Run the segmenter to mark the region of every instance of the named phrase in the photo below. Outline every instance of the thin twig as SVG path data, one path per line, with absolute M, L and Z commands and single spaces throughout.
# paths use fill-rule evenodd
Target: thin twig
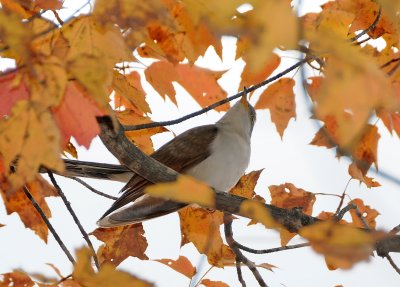
M 341 199 L 337 208 L 336 213 L 335 211 L 335 216 L 337 216 L 337 215 L 340 211 L 340 210 L 342 207 L 346 193 L 346 191 L 352 179 L 353 178 L 350 178 L 347 183 L 344 190 L 343 191 L 342 196 L 340 196 Z
M 257 254 L 264 254 L 271 253 L 288 250 L 300 248 L 305 247 L 307 247 L 311 245 L 309 243 L 293 244 L 295 245 L 283 246 L 274 248 L 266 249 L 256 249 L 250 248 L 239 243 L 235 240 L 235 245 L 242 250 L 243 250 L 250 253 Z
M 195 287 L 199 286 L 201 282 L 204 278 L 204 277 L 215 267 L 211 265 L 209 269 L 203 274 L 194 286 Z M 193 278 L 191 278 L 191 280 L 189 284 L 189 286 L 191 286 L 190 283 L 191 283 Z
M 93 259 L 98 270 L 99 268 L 99 264 L 97 256 L 92 243 L 89 238 L 87 233 L 84 229 L 75 213 L 72 208 L 70 203 L 67 199 L 65 195 L 55 179 L 53 174 L 49 169 L 48 174 L 48 175 L 53 185 L 62 199 L 66 207 L 73 218 L 74 221 L 78 227 L 83 237 L 87 243 L 92 253 Z
M 245 282 L 242 274 L 241 265 L 240 261 L 236 260 L 236 268 L 239 282 L 241 283 L 242 287 L 246 287 L 246 283 Z
M 389 262 L 390 264 L 399 275 L 400 273 L 400 269 L 396 264 L 389 254 L 386 254 L 385 256 Z
M 34 198 L 26 186 L 25 187 L 24 185 L 23 190 L 25 194 L 31 202 L 34 207 L 37 211 L 42 219 L 43 220 L 50 231 L 61 248 L 72 264 L 75 264 L 75 261 L 73 257 L 57 233 L 47 217 L 44 213 L 44 212 Z
M 245 89 L 238 93 L 225 99 L 219 101 L 198 111 L 191 113 L 179 118 L 172 120 L 160 122 L 154 122 L 145 124 L 135 125 L 125 125 L 124 128 L 125 131 L 131 131 L 152 128 L 156 127 L 174 125 L 182 122 L 205 113 L 215 108 L 233 100 L 245 95 L 258 89 L 280 78 L 286 74 L 299 67 L 303 64 L 307 62 L 310 58 L 305 58 L 295 64 L 274 76 L 264 81 Z
M 362 32 L 355 36 L 349 39 L 350 42 L 354 42 L 358 40 L 361 37 L 366 34 L 375 29 L 377 25 L 380 20 L 382 12 L 382 7 L 383 6 L 379 5 L 379 10 L 377 16 L 372 24 L 366 29 L 362 31 Z
M 94 193 L 95 193 L 101 196 L 114 200 L 118 199 L 118 197 L 112 196 L 97 190 L 91 186 L 81 179 L 76 177 L 69 177 L 69 178 L 74 180 L 81 184 L 88 189 Z
M 243 285 L 244 281 L 241 274 L 240 266 L 238 268 L 238 264 L 242 263 L 246 265 L 253 274 L 258 283 L 261 287 L 266 287 L 268 286 L 263 279 L 256 267 L 255 264 L 246 257 L 243 254 L 240 250 L 235 244 L 235 242 L 233 238 L 232 223 L 232 216 L 224 213 L 224 227 L 225 237 L 227 242 L 229 246 L 235 254 L 236 256 L 236 264 L 238 276 L 239 280 L 244 287 L 245 285 L 246 284 Z
M 337 220 L 339 220 L 343 218 L 344 214 L 351 210 L 354 210 L 356 214 L 359 218 L 363 224 L 365 229 L 370 231 L 370 226 L 369 228 L 368 224 L 356 205 L 354 204 L 348 204 L 348 205 L 338 212 L 337 216 L 335 216 Z

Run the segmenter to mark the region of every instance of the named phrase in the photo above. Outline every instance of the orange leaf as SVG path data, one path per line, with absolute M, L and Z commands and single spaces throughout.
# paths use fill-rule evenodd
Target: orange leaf
M 57 10 L 62 8 L 64 0 L 36 0 L 35 3 L 36 6 L 42 8 L 40 9 L 49 10 Z
M 354 147 L 352 154 L 354 159 L 357 166 L 362 172 L 365 175 L 373 162 L 377 169 L 377 148 L 380 135 L 378 132 L 378 127 L 368 124 L 365 129 L 365 131 L 358 143 Z
M 131 256 L 136 257 L 143 260 L 147 260 L 148 258 L 145 254 L 148 244 L 144 235 L 145 233 L 142 224 L 136 224 L 119 227 L 109 228 L 98 228 L 90 234 L 93 235 L 99 240 L 106 243 L 100 247 L 98 251 L 98 257 L 101 264 L 110 263 L 117 266 L 128 257 Z
M 258 101 L 255 106 L 256 109 L 263 109 L 268 108 L 271 113 L 271 119 L 274 123 L 282 139 L 285 130 L 288 124 L 290 119 L 296 117 L 295 104 L 295 97 L 293 92 L 293 88 L 295 83 L 293 79 L 289 78 L 281 78 L 276 82 L 270 85 L 261 95 Z
M 15 271 L 11 273 L 0 274 L 3 278 L 0 282 L 0 286 L 5 286 L 3 287 L 10 286 L 14 286 L 16 287 L 21 286 L 28 287 L 32 287 L 36 284 L 35 283 L 28 275 L 20 271 Z
M 379 214 L 379 212 L 369 206 L 364 204 L 364 202 L 360 199 L 355 199 L 351 201 L 350 200 L 349 204 L 354 204 L 356 205 L 358 210 L 361 214 L 366 222 L 369 228 L 374 229 L 376 228 L 376 218 Z M 364 228 L 366 227 L 364 225 L 356 213 L 355 209 L 351 209 L 350 212 L 352 218 L 353 224 L 355 227 Z
M 190 242 L 192 242 L 199 252 L 206 255 L 209 263 L 214 266 L 223 267 L 226 262 L 231 262 L 234 257 L 233 252 L 225 245 L 223 243 L 219 229 L 221 224 L 223 223 L 223 213 L 219 211 L 208 211 L 201 208 L 191 207 L 187 207 L 179 211 L 180 221 L 182 236 L 182 246 Z
M 150 113 L 151 111 L 149 106 L 145 99 L 146 94 L 142 87 L 140 80 L 140 76 L 138 72 L 134 71 L 129 74 L 125 75 L 119 73 L 114 70 L 112 86 L 115 91 L 115 106 L 119 107 L 123 105 L 128 109 L 137 109 L 143 113 Z
M 342 268 L 346 269 L 350 268 L 357 262 L 368 259 L 374 248 L 374 239 L 372 235 L 356 228 L 329 221 L 315 223 L 310 226 L 304 227 L 300 230 L 299 234 L 308 240 L 315 251 L 324 255 L 329 269 L 333 270 L 337 268 Z
M 361 182 L 363 182 L 368 188 L 377 187 L 381 186 L 381 184 L 373 179 L 373 178 L 367 176 L 359 169 L 355 163 L 351 163 L 353 164 L 350 164 L 348 170 L 349 174 L 352 178 L 357 179 Z
M 195 275 L 196 271 L 196 269 L 188 259 L 184 256 L 180 256 L 177 260 L 165 259 L 154 260 L 168 266 L 174 270 L 184 275 L 189 278 L 191 278 Z
M 101 266 L 99 272 L 97 273 L 94 272 L 91 262 L 91 252 L 87 249 L 81 249 L 77 251 L 77 260 L 74 266 L 74 270 L 72 274 L 72 278 L 82 286 L 89 287 L 129 287 L 133 286 L 138 287 L 149 287 L 153 285 L 145 281 L 141 280 L 130 274 L 126 272 L 116 270 L 112 264 L 106 263 Z M 77 286 L 75 285 L 68 285 L 71 286 Z
M 240 89 L 259 83 L 267 79 L 272 73 L 279 65 L 281 61 L 281 59 L 278 55 L 274 54 L 271 58 L 269 58 L 265 65 L 260 71 L 256 72 L 256 73 L 252 71 L 249 65 L 246 65 L 243 70 L 241 77 L 242 78 L 241 82 L 239 86 Z
M 312 214 L 313 205 L 316 199 L 315 195 L 312 193 L 296 187 L 290 183 L 286 183 L 278 186 L 274 185 L 268 187 L 271 194 L 271 204 L 275 206 L 287 209 L 298 208 L 302 208 L 303 213 L 310 215 Z M 281 245 L 284 246 L 297 234 L 289 232 L 285 229 L 280 230 L 281 241 Z
M 22 189 L 17 190 L 8 194 L 2 187 L 1 189 L 1 194 L 8 214 L 15 212 L 18 214 L 25 227 L 32 229 L 41 239 L 47 243 L 48 228 Z M 35 180 L 25 185 L 43 211 L 47 218 L 51 218 L 51 212 L 45 200 L 45 197 L 54 196 L 58 195 L 53 186 L 41 177 L 37 176 Z
M 229 285 L 221 281 L 214 281 L 207 279 L 203 279 L 201 282 L 201 284 L 207 287 L 229 287 Z
M 147 154 L 150 154 L 154 152 L 153 143 L 151 139 L 153 135 L 167 131 L 167 129 L 161 126 L 162 127 L 157 127 L 125 132 L 125 135 L 138 147 Z M 136 125 L 150 123 L 152 122 L 149 117 L 138 114 L 137 109 L 132 110 L 126 110 L 117 112 L 118 119 L 122 125 Z
M 263 170 L 262 168 L 261 170 L 259 170 L 253 171 L 247 174 L 242 176 L 239 181 L 230 191 L 230 193 L 236 195 L 244 197 L 251 199 L 255 196 L 255 194 L 254 190 L 260 175 Z
M 74 82 L 70 82 L 67 87 L 64 99 L 59 107 L 55 108 L 53 111 L 54 118 L 62 134 L 62 147 L 66 147 L 72 135 L 78 143 L 88 148 L 93 138 L 99 134 L 100 130 L 95 117 L 104 115 L 104 114 L 83 90 Z
M 198 102 L 201 107 L 205 107 L 215 102 L 226 98 L 227 94 L 219 85 L 217 81 L 224 72 L 217 72 L 187 64 L 182 64 L 174 65 L 165 61 L 154 62 L 150 67 L 148 67 L 145 71 L 146 78 L 149 82 L 161 96 L 167 95 L 175 104 L 176 102 L 175 97 L 176 93 L 171 82 L 175 81 L 179 83 L 182 87 L 186 89 L 191 96 Z M 229 106 L 225 104 L 215 109 L 218 111 L 226 111 Z
M 149 186 L 145 188 L 145 193 L 146 193 L 154 197 L 160 197 L 169 200 L 181 202 L 186 203 L 196 203 L 202 206 L 212 207 L 215 206 L 215 195 L 213 189 L 204 183 L 189 176 L 179 175 L 175 182 L 159 183 Z

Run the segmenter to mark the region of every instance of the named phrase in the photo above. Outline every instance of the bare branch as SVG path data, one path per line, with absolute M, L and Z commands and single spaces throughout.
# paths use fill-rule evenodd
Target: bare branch
M 400 269 L 396 264 L 389 254 L 388 254 L 384 257 L 386 257 L 390 264 L 397 273 L 400 274 Z
M 147 123 L 148 124 L 134 125 L 128 125 L 124 126 L 124 131 L 131 131 L 151 128 L 156 127 L 174 125 L 180 123 L 189 119 L 205 113 L 215 108 L 224 104 L 254 91 L 280 78 L 286 74 L 301 66 L 303 64 L 310 60 L 309 58 L 304 58 L 306 59 L 301 60 L 283 71 L 272 77 L 264 81 L 252 86 L 248 88 L 244 88 L 244 90 L 232 96 L 226 98 L 200 110 L 189 114 L 177 119 L 168 121 Z
M 37 211 L 42 219 L 43 220 L 50 231 L 61 248 L 72 264 L 75 264 L 75 261 L 73 257 L 57 233 L 47 217 L 46 216 L 43 211 L 26 186 L 25 187 L 24 185 L 23 190 L 25 194 L 31 202 L 34 207 Z
M 83 237 L 87 243 L 92 253 L 93 259 L 98 270 L 99 268 L 99 264 L 97 256 L 92 243 L 89 238 L 87 233 L 84 229 L 78 218 L 72 208 L 70 203 L 67 199 L 65 195 L 55 179 L 53 173 L 50 171 L 48 171 L 48 174 L 53 185 L 62 199 L 67 209 L 73 218 L 73 219 L 75 223 L 78 227 Z
M 81 179 L 76 177 L 68 177 L 76 181 L 94 193 L 95 193 L 101 196 L 114 200 L 115 200 L 119 197 L 117 197 L 110 195 L 107 194 L 100 191 L 99 191 L 91 186 Z
M 350 42 L 354 42 L 358 40 L 361 37 L 366 34 L 375 29 L 377 25 L 380 20 L 382 12 L 382 7 L 380 4 L 378 13 L 373 23 L 366 29 L 362 31 L 362 32 L 355 36 L 349 39 Z
M 226 240 L 229 246 L 236 255 L 236 264 L 238 276 L 239 281 L 241 282 L 242 286 L 246 286 L 245 282 L 241 274 L 240 264 L 241 262 L 245 264 L 253 274 L 253 275 L 261 287 L 266 287 L 268 286 L 265 282 L 261 276 L 254 263 L 244 256 L 238 247 L 237 247 L 233 238 L 232 223 L 233 220 L 231 214 L 224 214 L 224 231 Z M 239 267 L 238 265 L 239 262 Z
M 235 240 L 235 245 L 242 250 L 243 250 L 250 253 L 257 254 L 263 254 L 272 253 L 294 249 L 306 247 L 310 246 L 310 244 L 308 243 L 304 243 L 291 245 L 278 247 L 274 248 L 266 249 L 256 249 L 250 248 L 239 243 Z

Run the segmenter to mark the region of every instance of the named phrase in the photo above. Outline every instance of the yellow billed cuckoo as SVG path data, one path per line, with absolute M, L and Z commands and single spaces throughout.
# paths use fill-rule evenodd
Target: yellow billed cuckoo
M 228 192 L 238 181 L 243 174 L 248 165 L 250 157 L 250 140 L 256 116 L 254 108 L 248 102 L 244 97 L 230 108 L 222 118 L 214 124 L 195 127 L 179 135 L 159 148 L 149 156 L 180 173 L 186 174 L 204 182 L 215 189 Z M 127 168 L 110 165 L 66 160 L 67 175 L 117 180 L 128 183 L 121 190 L 122 194 L 103 215 L 96 224 L 102 227 L 111 227 L 136 223 L 176 211 L 185 206 L 185 204 L 152 197 L 144 194 L 145 187 L 151 183 L 139 175 L 135 174 Z

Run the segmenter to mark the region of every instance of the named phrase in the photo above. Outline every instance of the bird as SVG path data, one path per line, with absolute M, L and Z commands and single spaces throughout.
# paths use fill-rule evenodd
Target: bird
M 207 184 L 216 190 L 227 192 L 234 187 L 246 170 L 250 160 L 251 148 L 251 137 L 256 118 L 256 111 L 247 100 L 245 95 L 239 100 L 214 124 L 199 126 L 190 129 L 172 139 L 149 156 L 180 173 L 191 176 Z M 66 176 L 88 177 L 114 180 L 127 183 L 121 190 L 121 195 L 99 219 L 97 225 L 104 228 L 133 224 L 171 213 L 184 207 L 188 204 L 152 197 L 144 193 L 145 188 L 152 183 L 139 175 L 134 173 L 126 167 L 117 165 L 71 160 L 65 159 Z

